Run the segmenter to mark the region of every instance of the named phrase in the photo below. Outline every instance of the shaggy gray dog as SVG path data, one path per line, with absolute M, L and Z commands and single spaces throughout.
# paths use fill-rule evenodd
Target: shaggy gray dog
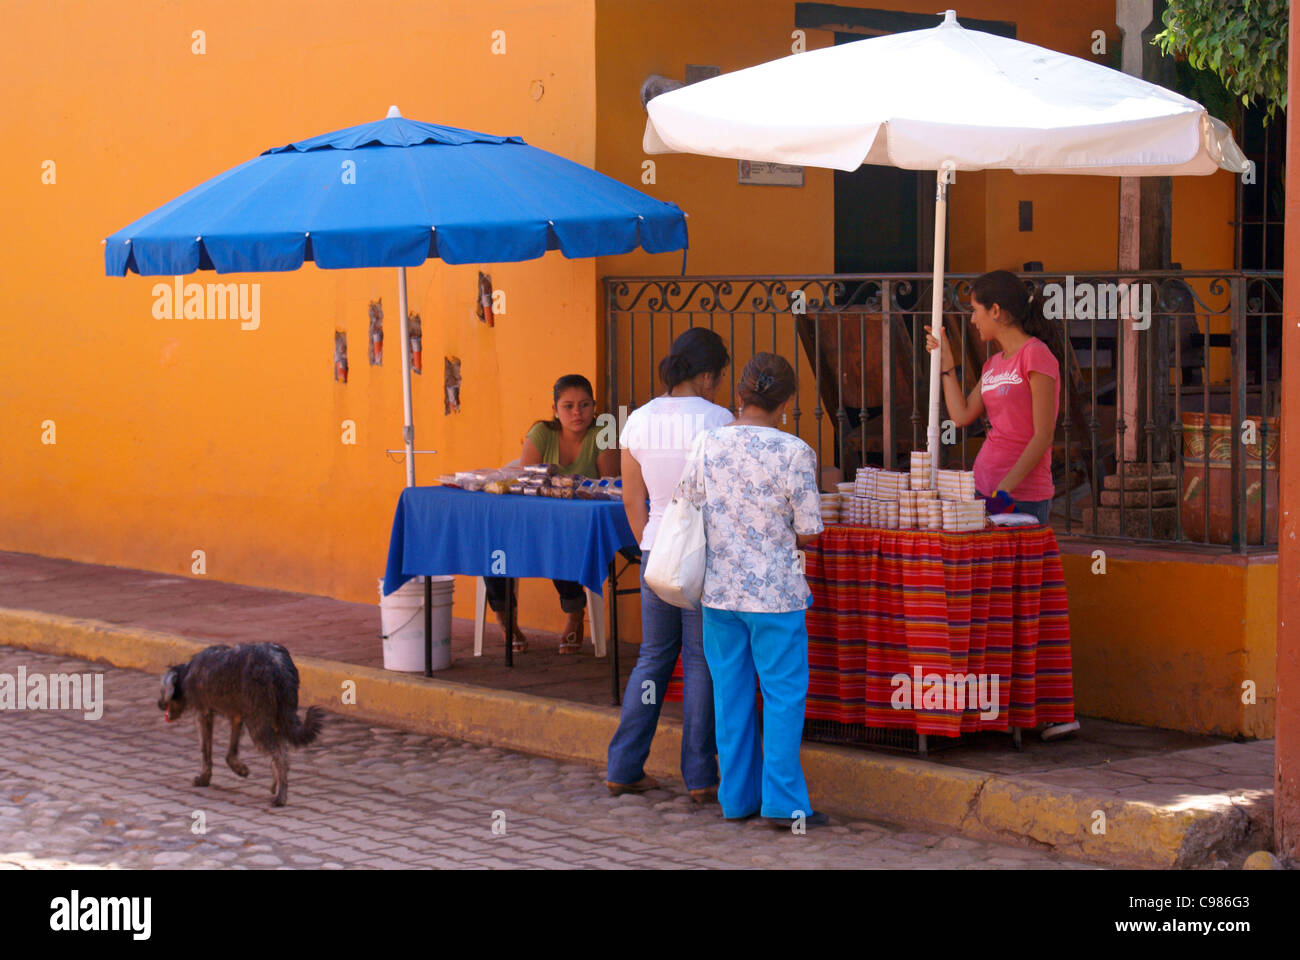
M 323 711 L 317 707 L 309 708 L 303 721 L 297 715 L 299 675 L 288 651 L 279 644 L 259 643 L 232 646 L 212 645 L 194 656 L 188 663 L 170 667 L 162 677 L 158 706 L 169 724 L 188 709 L 195 711 L 201 741 L 202 769 L 193 782 L 195 786 L 208 786 L 211 780 L 214 713 L 225 715 L 231 723 L 231 739 L 225 761 L 238 776 L 248 777 L 249 769 L 237 756 L 242 729 L 246 725 L 254 745 L 270 756 L 273 771 L 272 806 L 284 806 L 287 796 L 288 746 L 303 747 L 315 741 L 323 722 Z

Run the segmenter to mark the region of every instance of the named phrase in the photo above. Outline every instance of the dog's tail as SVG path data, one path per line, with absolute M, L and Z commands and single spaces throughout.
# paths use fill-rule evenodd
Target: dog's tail
M 295 711 L 292 717 L 292 721 L 289 727 L 287 739 L 294 747 L 304 747 L 315 741 L 323 725 L 324 711 L 319 707 L 314 706 L 307 709 L 305 719 L 300 720 Z

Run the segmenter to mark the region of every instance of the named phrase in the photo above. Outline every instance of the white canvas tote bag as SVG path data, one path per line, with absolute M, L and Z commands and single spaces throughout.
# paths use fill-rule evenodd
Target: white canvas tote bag
M 675 606 L 686 609 L 699 609 L 705 574 L 706 548 L 703 512 L 686 497 L 676 495 L 666 509 L 655 537 L 645 572 L 646 582 L 661 599 Z

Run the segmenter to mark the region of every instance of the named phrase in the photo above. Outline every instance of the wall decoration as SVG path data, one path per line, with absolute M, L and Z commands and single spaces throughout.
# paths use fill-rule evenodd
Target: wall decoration
M 446 356 L 444 367 L 444 414 L 460 413 L 461 360 L 456 356 Z
M 476 314 L 479 320 L 485 323 L 490 327 L 494 326 L 494 315 L 492 306 L 493 286 L 490 276 L 480 271 L 478 275 L 478 292 Z
M 414 374 L 422 374 L 422 326 L 419 314 L 408 310 L 408 334 L 410 343 L 411 361 L 411 369 Z
M 373 366 L 381 366 L 383 349 L 383 320 L 382 297 L 369 303 L 369 363 Z
M 346 331 L 336 330 L 334 334 L 334 380 L 346 384 L 348 377 L 348 364 Z

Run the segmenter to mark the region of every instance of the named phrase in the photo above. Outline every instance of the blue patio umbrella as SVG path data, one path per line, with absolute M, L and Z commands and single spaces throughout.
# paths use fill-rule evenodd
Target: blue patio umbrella
M 201 269 L 223 273 L 297 270 L 308 260 L 323 269 L 397 267 L 403 374 L 407 486 L 414 486 L 414 453 L 405 270 L 435 257 L 451 264 L 513 262 L 538 258 L 555 249 L 569 259 L 617 254 L 640 248 L 652 253 L 682 250 L 688 245 L 684 213 L 674 204 L 660 201 L 586 167 L 527 144 L 520 137 L 494 135 L 410 120 L 392 106 L 384 119 L 270 149 L 175 198 L 104 240 L 107 275 L 185 275 Z

